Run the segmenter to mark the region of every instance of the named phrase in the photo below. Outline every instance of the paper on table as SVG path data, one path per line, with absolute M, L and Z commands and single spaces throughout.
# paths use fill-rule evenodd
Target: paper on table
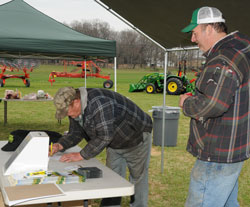
M 11 206 L 27 201 L 37 199 L 43 198 L 56 196 L 60 196 L 64 195 L 63 191 L 55 184 L 42 184 L 40 185 L 32 185 L 14 186 L 4 187 L 5 192 L 7 196 L 9 202 L 8 205 Z
M 50 183 L 59 184 L 80 183 L 86 182 L 85 181 L 85 176 L 79 174 L 76 167 L 74 167 L 74 170 L 68 170 L 60 171 L 54 172 L 56 171 L 50 171 L 43 175 L 28 175 L 20 177 L 19 175 L 14 175 L 8 176 L 8 179 L 10 186 L 31 185 L 38 184 L 46 184 Z M 71 169 L 73 169 L 73 166 L 71 166 Z
M 49 157 L 49 159 L 51 159 L 59 161 L 61 157 L 63 154 L 64 153 L 59 152 L 55 154 L 54 155 Z

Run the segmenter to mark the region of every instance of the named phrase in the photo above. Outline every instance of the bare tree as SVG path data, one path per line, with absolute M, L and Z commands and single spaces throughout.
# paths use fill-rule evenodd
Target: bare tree
M 117 51 L 117 59 L 118 67 L 120 63 L 121 64 L 126 64 L 131 68 L 135 68 L 137 64 L 141 67 L 144 67 L 149 64 L 151 66 L 152 64 L 155 68 L 158 63 L 162 62 L 164 58 L 163 51 L 159 47 L 143 36 L 133 30 L 125 30 L 118 32 L 111 29 L 109 23 L 101 21 L 97 19 L 92 21 L 73 21 L 69 26 L 75 30 L 89 36 L 105 39 L 114 40 L 116 41 Z
M 97 19 L 90 21 L 73 21 L 70 25 L 70 27 L 77 31 L 87 35 L 90 36 L 104 39 L 108 39 L 110 40 L 114 38 L 115 34 L 116 33 L 112 30 L 111 29 L 109 23 L 101 21 Z

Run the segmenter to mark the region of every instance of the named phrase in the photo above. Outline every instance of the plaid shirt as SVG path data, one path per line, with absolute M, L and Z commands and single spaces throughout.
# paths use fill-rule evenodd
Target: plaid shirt
M 135 103 L 123 96 L 115 92 L 104 89 L 87 89 L 88 95 L 87 106 L 82 117 L 83 122 L 81 127 L 79 122 L 69 117 L 70 122 L 69 133 L 60 139 L 59 143 L 63 145 L 64 149 L 70 148 L 80 142 L 84 137 L 88 143 L 80 152 L 84 159 L 88 159 L 94 157 L 102 151 L 106 147 L 110 147 L 116 149 L 123 149 L 137 146 L 143 139 L 143 132 L 152 132 L 152 121 L 149 115 L 140 109 Z
M 227 36 L 215 44 L 213 48 L 205 54 L 207 60 L 204 68 L 197 79 L 196 84 L 196 90 L 195 95 L 186 99 L 183 105 L 183 113 L 187 116 L 191 117 L 190 130 L 190 134 L 187 146 L 187 150 L 199 159 L 206 161 L 210 161 L 224 163 L 232 163 L 247 160 L 250 156 L 250 107 L 249 103 L 250 89 L 250 72 L 250 38 L 238 32 L 227 35 Z

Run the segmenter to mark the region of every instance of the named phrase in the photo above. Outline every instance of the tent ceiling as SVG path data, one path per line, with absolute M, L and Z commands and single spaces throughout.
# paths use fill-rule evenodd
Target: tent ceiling
M 250 0 L 99 0 L 102 2 L 125 19 L 131 23 L 140 30 L 167 49 L 175 47 L 180 47 L 191 45 L 189 35 L 181 33 L 181 29 L 188 25 L 191 19 L 192 12 L 197 8 L 204 6 L 210 6 L 219 8 L 225 17 L 229 32 L 237 30 L 250 36 L 250 14 L 249 10 L 250 6 Z
M 28 58 L 33 57 L 39 58 L 72 59 L 81 59 L 91 57 L 115 57 L 116 53 L 116 45 L 115 41 L 101 39 L 88 36 L 78 32 L 60 23 L 32 7 L 22 0 L 13 0 L 0 6 L 0 57 L 24 57 Z

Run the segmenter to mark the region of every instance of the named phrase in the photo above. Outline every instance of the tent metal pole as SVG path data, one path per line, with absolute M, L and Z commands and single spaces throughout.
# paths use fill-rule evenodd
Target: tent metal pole
M 115 88 L 115 92 L 117 92 L 117 59 L 118 58 L 114 57 L 114 82 Z
M 87 81 L 86 78 L 87 80 L 86 69 L 86 59 L 84 60 L 85 72 L 85 89 L 87 86 Z
M 193 50 L 197 50 L 200 48 L 197 46 L 192 46 L 188 47 L 181 47 L 175 48 L 167 49 L 168 52 L 181 51 Z
M 166 101 L 166 87 L 167 71 L 168 55 L 168 51 L 165 52 L 164 67 L 164 82 L 163 99 L 163 108 L 162 106 L 163 111 L 162 120 L 163 118 L 162 123 L 162 141 L 161 158 L 161 172 L 163 175 L 164 171 L 164 146 L 165 142 L 164 144 L 165 136 L 165 117 Z

